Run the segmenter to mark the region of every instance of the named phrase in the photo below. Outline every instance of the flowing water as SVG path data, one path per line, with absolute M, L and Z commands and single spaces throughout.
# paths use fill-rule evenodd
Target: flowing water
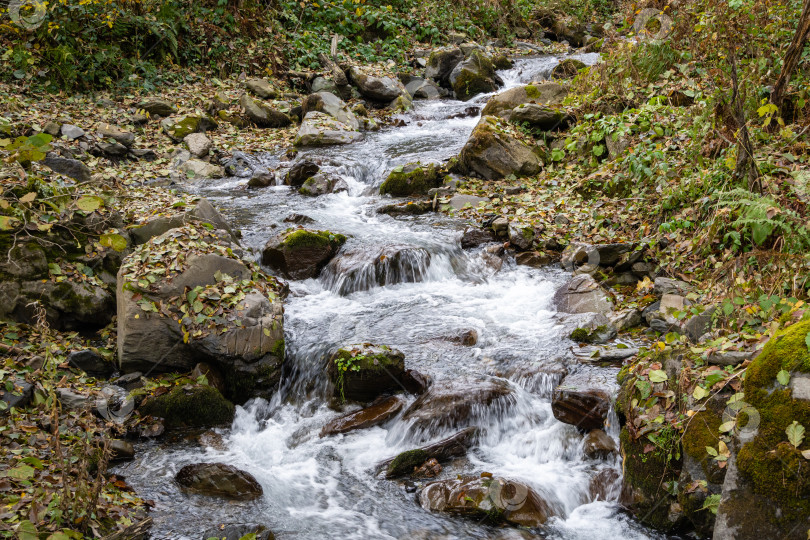
M 347 181 L 349 191 L 308 199 L 283 186 L 245 191 L 246 177 L 211 181 L 199 189 L 243 231 L 245 247 L 260 249 L 267 239 L 290 225 L 283 220 L 292 214 L 303 214 L 315 221 L 310 227 L 342 233 L 350 237 L 339 256 L 315 279 L 293 282 L 286 306 L 287 361 L 281 389 L 270 403 L 259 398 L 238 409 L 233 426 L 220 432 L 224 443 L 219 449 L 200 445 L 193 437 L 140 444 L 136 460 L 117 468 L 143 497 L 155 500 L 153 537 L 197 540 L 205 529 L 221 522 L 265 524 L 281 539 L 368 538 L 533 538 L 577 539 L 657 537 L 623 513 L 616 502 L 620 460 L 594 461 L 582 458 L 582 437 L 574 427 L 558 422 L 551 413 L 550 392 L 566 373 L 612 385 L 617 370 L 579 365 L 571 354 L 570 326 L 555 310 L 551 297 L 567 277 L 562 271 L 518 266 L 509 257 L 502 264 L 481 249 L 462 251 L 458 242 L 465 223 L 442 215 L 393 218 L 375 211 L 391 199 L 380 198 L 377 187 L 393 167 L 413 161 L 438 162 L 458 154 L 479 116 L 463 116 L 469 107 L 482 107 L 487 95 L 470 102 L 443 101 L 417 102 L 414 111 L 401 116 L 407 125 L 367 134 L 363 143 L 304 152 Z M 514 393 L 507 405 L 475 407 L 462 424 L 479 426 L 479 438 L 466 457 L 447 464 L 439 478 L 487 472 L 528 483 L 549 502 L 556 516 L 540 531 L 520 531 L 422 510 L 409 483 L 386 480 L 375 473 L 375 464 L 400 452 L 455 433 L 460 426 L 444 427 L 438 421 L 418 428 L 398 415 L 381 426 L 321 439 L 320 427 L 339 414 L 327 406 L 323 356 L 338 345 L 361 342 L 386 344 L 405 352 L 407 367 L 429 375 L 435 383 L 473 389 L 484 378 L 497 378 L 510 384 Z M 263 486 L 265 496 L 254 502 L 227 502 L 181 492 L 172 477 L 186 463 L 222 461 L 252 473 Z M 514 69 L 501 73 L 507 87 L 545 78 L 558 59 L 549 57 L 518 60 Z M 284 168 L 283 155 L 240 156 L 246 170 Z M 597 475 L 605 480 L 608 501 L 594 496 L 589 486 Z M 457 337 L 474 329 L 479 339 L 474 346 L 462 345 Z M 382 271 L 371 266 L 381 253 L 389 255 Z M 607 431 L 617 438 L 616 418 Z M 582 58 L 592 64 L 596 55 Z

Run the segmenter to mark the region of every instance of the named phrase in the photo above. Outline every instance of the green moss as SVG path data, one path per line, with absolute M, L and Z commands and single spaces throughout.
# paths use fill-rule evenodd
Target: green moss
M 316 247 L 339 246 L 345 243 L 346 237 L 340 234 L 334 234 L 328 231 L 315 231 L 304 229 L 299 229 L 289 233 L 281 245 L 282 248 L 293 249 Z
M 591 330 L 583 328 L 578 328 L 573 331 L 570 336 L 570 339 L 579 343 L 593 343 L 599 335 L 605 333 L 608 329 L 606 325 L 601 325 L 596 328 Z
M 313 196 L 318 194 L 317 189 L 317 180 L 313 177 L 309 177 L 305 181 L 299 189 L 300 194 L 309 196 Z
M 718 411 L 708 407 L 707 409 L 698 413 L 691 418 L 682 437 L 683 452 L 699 463 L 707 480 L 715 484 L 721 483 L 725 474 L 724 470 L 719 468 L 717 463 L 707 452 L 706 447 L 718 448 L 719 434 L 719 428 L 722 422 L 722 411 Z
M 418 194 L 425 194 L 430 189 L 438 186 L 441 179 L 437 168 L 435 164 L 423 165 L 416 163 L 412 163 L 402 167 L 398 167 L 392 171 L 380 187 L 380 193 L 384 195 L 389 194 L 393 196 L 408 196 Z
M 222 396 L 218 390 L 210 386 L 197 386 L 187 392 L 184 387 L 177 387 L 167 394 L 150 398 L 142 404 L 139 410 L 142 415 L 147 415 L 164 418 L 167 427 L 206 427 L 230 423 L 233 419 L 234 413 L 234 406 Z
M 284 359 L 285 355 L 285 340 L 280 338 L 273 346 L 271 350 L 272 354 L 280 359 Z
M 676 524 L 669 520 L 670 504 L 676 500 L 666 489 L 668 484 L 677 480 L 680 472 L 680 462 L 668 459 L 661 452 L 655 451 L 644 453 L 644 446 L 650 442 L 643 438 L 633 441 L 627 428 L 623 428 L 620 435 L 621 446 L 623 461 L 625 483 L 633 488 L 632 500 L 631 504 L 635 514 L 639 517 L 642 522 L 660 530 L 671 530 Z
M 526 85 L 525 90 L 526 94 L 529 99 L 538 99 L 542 96 L 539 90 L 535 85 Z
M 421 449 L 416 449 L 403 452 L 396 456 L 389 465 L 387 471 L 387 476 L 390 478 L 412 473 L 414 468 L 418 467 L 430 458 L 428 453 Z
M 743 476 L 750 480 L 754 492 L 768 498 L 781 509 L 787 519 L 797 519 L 802 515 L 810 515 L 810 472 L 798 449 L 793 448 L 787 441 L 785 429 L 794 421 L 810 429 L 810 404 L 807 400 L 794 399 L 790 387 L 782 386 L 775 378 L 781 370 L 787 371 L 792 375 L 810 372 L 810 355 L 805 340 L 810 330 L 810 322 L 801 322 L 793 325 L 776 335 L 748 368 L 745 379 L 745 400 L 759 413 L 758 435 L 740 449 L 737 459 L 737 465 Z M 806 440 L 799 449 L 810 449 L 810 441 Z

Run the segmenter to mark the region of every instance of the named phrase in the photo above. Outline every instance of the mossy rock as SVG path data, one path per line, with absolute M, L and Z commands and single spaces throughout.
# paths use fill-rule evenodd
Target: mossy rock
M 623 479 L 628 505 L 636 516 L 645 524 L 659 530 L 668 531 L 676 529 L 682 522 L 682 515 L 672 510 L 678 508 L 677 500 L 666 488 L 679 479 L 681 460 L 670 460 L 658 449 L 645 453 L 645 446 L 651 443 L 645 438 L 633 440 L 627 428 L 623 428 L 620 435 L 621 451 L 623 458 L 624 475 Z
M 432 188 L 438 187 L 441 183 L 441 176 L 437 167 L 435 164 L 423 165 L 419 163 L 409 163 L 409 164 L 395 168 L 389 175 L 380 187 L 380 193 L 383 195 L 387 194 L 401 197 L 427 193 Z
M 786 430 L 794 421 L 806 428 L 810 428 L 810 353 L 806 341 L 810 328 L 810 321 L 805 321 L 791 326 L 774 337 L 748 368 L 745 379 L 745 401 L 755 409 L 759 416 L 759 423 L 756 437 L 742 446 L 737 457 L 737 466 L 742 477 L 750 483 L 753 492 L 778 509 L 783 518 L 782 524 L 804 519 L 810 514 L 810 467 L 800 452 L 804 450 L 810 450 L 810 437 L 806 437 L 799 448 L 794 448 L 788 441 Z M 776 379 L 781 370 L 790 374 L 788 385 L 783 385 Z
M 393 478 L 411 474 L 415 468 L 420 466 L 429 459 L 429 455 L 424 449 L 415 449 L 402 452 L 393 459 L 389 465 L 386 474 L 387 478 Z
M 346 240 L 344 235 L 331 233 L 330 231 L 321 231 L 306 229 L 288 229 L 269 240 L 265 246 L 262 255 L 262 263 L 280 272 L 291 279 L 304 279 L 316 277 L 320 271 L 337 253 Z
M 337 350 L 329 359 L 327 370 L 334 387 L 334 395 L 342 400 L 352 400 L 362 402 L 368 402 L 383 394 L 395 392 L 402 388 L 401 382 L 405 377 L 404 353 L 389 347 L 364 343 L 345 346 Z
M 218 122 L 209 116 L 203 116 L 189 115 L 176 120 L 169 118 L 164 119 L 161 123 L 163 129 L 169 137 L 176 142 L 180 142 L 187 136 L 193 133 L 215 130 L 218 126 Z
M 208 427 L 227 424 L 233 421 L 234 413 L 234 405 L 225 399 L 219 391 L 210 386 L 193 386 L 192 388 L 184 387 L 178 387 L 166 394 L 160 396 L 148 398 L 139 408 L 140 415 L 148 415 L 163 418 L 168 428 L 179 427 Z
M 695 414 L 689 421 L 682 437 L 682 445 L 684 454 L 699 464 L 707 481 L 716 484 L 722 484 L 726 469 L 718 468 L 718 462 L 707 453 L 706 447 L 717 448 L 719 443 L 719 428 L 722 422 L 722 406 L 718 407 L 707 404 L 706 409 Z M 722 404 L 727 396 L 720 400 L 716 400 Z

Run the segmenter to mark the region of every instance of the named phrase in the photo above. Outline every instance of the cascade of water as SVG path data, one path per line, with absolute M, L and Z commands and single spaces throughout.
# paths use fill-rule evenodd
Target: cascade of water
M 340 255 L 325 268 L 319 279 L 293 282 L 286 306 L 287 355 L 281 388 L 269 402 L 257 398 L 239 409 L 232 427 L 222 432 L 224 446 L 203 451 L 192 443 L 145 446 L 136 461 L 120 469 L 141 494 L 157 501 L 155 532 L 167 537 L 197 539 L 202 526 L 224 521 L 265 523 L 281 538 L 508 538 L 487 524 L 424 511 L 402 484 L 377 477 L 376 464 L 401 452 L 474 426 L 479 430 L 466 457 L 447 464 L 443 477 L 487 472 L 525 482 L 547 501 L 554 514 L 542 537 L 565 539 L 621 537 L 646 540 L 655 536 L 621 514 L 616 503 L 620 464 L 617 458 L 593 461 L 582 457 L 583 437 L 575 427 L 557 422 L 551 411 L 551 394 L 567 372 L 579 370 L 553 311 L 552 295 L 567 276 L 559 270 L 521 267 L 506 259 L 499 271 L 486 263 L 479 250 L 462 252 L 458 242 L 464 223 L 435 214 L 397 219 L 374 212 L 380 201 L 376 189 L 390 169 L 412 161 L 439 162 L 457 154 L 479 118 L 466 116 L 469 107 L 481 108 L 488 95 L 466 103 L 447 101 L 417 102 L 414 112 L 403 115 L 406 126 L 367 134 L 365 141 L 342 148 L 307 150 L 304 155 L 320 159 L 324 169 L 345 179 L 350 191 L 308 199 L 285 187 L 251 191 L 235 190 L 253 170 L 278 166 L 279 156 L 234 155 L 237 177 L 202 187 L 206 196 L 220 206 L 244 233 L 244 245 L 257 249 L 295 213 L 309 217 L 314 226 L 350 236 Z M 320 437 L 321 428 L 338 414 L 328 406 L 333 391 L 324 372 L 327 356 L 338 346 L 366 342 L 385 344 L 405 352 L 407 367 L 429 375 L 434 383 L 423 397 L 407 397 L 402 411 L 381 426 L 329 437 Z M 257 502 L 221 506 L 218 501 L 180 493 L 170 480 L 181 466 L 199 460 L 228 462 L 253 474 L 263 486 L 265 496 Z M 550 57 L 518 60 L 514 68 L 501 73 L 507 87 L 540 79 L 560 60 Z M 617 440 L 619 424 L 612 412 L 606 432 Z M 593 372 L 607 381 L 616 372 Z

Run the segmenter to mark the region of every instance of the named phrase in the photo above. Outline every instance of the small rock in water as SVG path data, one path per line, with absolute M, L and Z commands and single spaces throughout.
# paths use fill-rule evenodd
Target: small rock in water
M 215 528 L 210 529 L 203 533 L 202 540 L 207 540 L 211 538 L 218 540 L 240 540 L 244 538 L 252 538 L 255 540 L 275 540 L 274 534 L 265 526 L 256 524 L 223 524 Z
M 586 456 L 591 459 L 605 459 L 617 453 L 618 450 L 615 441 L 601 429 L 595 429 L 588 433 L 583 442 L 583 451 Z
M 204 447 L 208 447 L 216 449 L 224 452 L 227 448 L 221 435 L 212 430 L 200 434 L 197 440 L 200 445 Z
M 238 500 L 249 500 L 257 498 L 263 494 L 263 489 L 256 479 L 250 474 L 232 466 L 221 463 L 201 463 L 184 466 L 177 474 L 175 478 L 180 485 L 190 490 L 206 495 Z
M 313 223 L 316 221 L 311 218 L 303 214 L 293 213 L 284 218 L 284 223 L 292 223 L 302 225 Z

